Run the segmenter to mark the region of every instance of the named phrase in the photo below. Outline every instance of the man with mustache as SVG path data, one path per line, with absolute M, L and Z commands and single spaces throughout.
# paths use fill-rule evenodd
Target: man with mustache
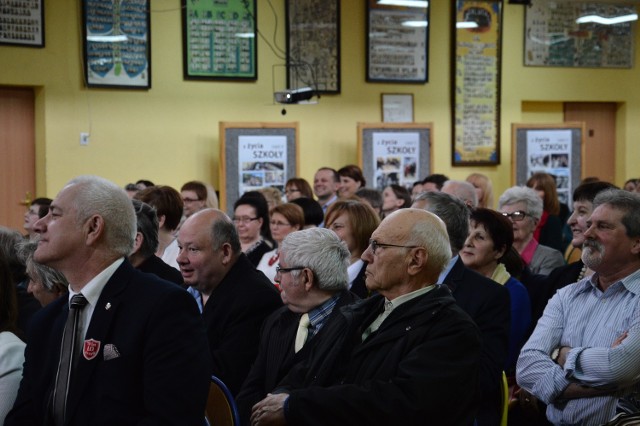
M 555 424 L 598 425 L 606 422 L 624 409 L 635 413 L 638 409 L 637 394 L 640 390 L 640 257 L 640 196 L 621 190 L 614 189 L 601 192 L 594 199 L 594 210 L 587 221 L 582 256 L 583 263 L 595 274 L 559 290 L 549 302 L 533 334 L 522 350 L 517 365 L 517 381 L 520 386 L 548 405 L 546 413 L 548 420 Z

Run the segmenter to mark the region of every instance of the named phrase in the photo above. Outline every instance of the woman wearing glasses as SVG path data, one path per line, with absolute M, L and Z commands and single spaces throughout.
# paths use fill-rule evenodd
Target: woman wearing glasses
M 367 264 L 361 258 L 362 253 L 367 249 L 371 235 L 378 226 L 380 221 L 378 215 L 368 204 L 355 200 L 338 200 L 328 208 L 325 219 L 325 224 L 327 228 L 333 231 L 346 243 L 350 253 L 350 266 L 348 267 L 349 289 L 361 298 L 368 298 L 368 291 L 365 284 L 365 272 Z
M 514 238 L 513 245 L 533 274 L 547 275 L 554 269 L 565 264 L 563 255 L 558 250 L 540 244 L 534 237 L 534 233 L 543 211 L 543 202 L 534 189 L 517 185 L 506 190 L 499 199 L 499 210 L 503 215 L 511 220 Z
M 288 203 L 295 199 L 303 197 L 313 199 L 313 193 L 312 189 L 310 185 L 304 178 L 295 177 L 288 180 L 285 185 L 285 195 Z
M 273 208 L 270 213 L 270 229 L 272 237 L 277 246 L 276 248 L 264 254 L 257 267 L 257 269 L 261 271 L 275 284 L 276 267 L 278 266 L 279 258 L 279 247 L 286 236 L 291 232 L 303 229 L 305 222 L 303 210 L 300 206 L 292 203 L 285 203 Z
M 238 232 L 242 251 L 256 267 L 265 253 L 273 249 L 269 224 L 268 206 L 267 202 L 262 194 L 256 191 L 249 191 L 234 203 L 234 212 L 233 221 Z

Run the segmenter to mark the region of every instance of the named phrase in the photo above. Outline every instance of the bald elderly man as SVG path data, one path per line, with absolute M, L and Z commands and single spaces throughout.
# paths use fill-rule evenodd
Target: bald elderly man
M 293 369 L 274 392 L 253 407 L 252 425 L 314 425 L 343 424 L 387 425 L 391 424 L 422 425 L 426 422 L 441 425 L 461 425 L 473 423 L 478 402 L 478 368 L 481 349 L 480 334 L 475 324 L 456 304 L 447 287 L 437 285 L 439 275 L 452 256 L 445 225 L 433 214 L 419 209 L 402 209 L 386 217 L 372 235 L 370 244 L 361 257 L 367 262 L 366 285 L 369 290 L 377 292 L 375 296 L 340 309 L 340 317 L 327 324 L 322 339 L 305 365 Z

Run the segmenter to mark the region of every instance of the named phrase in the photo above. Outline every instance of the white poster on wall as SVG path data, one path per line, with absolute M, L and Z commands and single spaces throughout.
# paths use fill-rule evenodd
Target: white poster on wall
M 287 178 L 286 176 L 287 164 L 287 140 L 286 136 L 240 136 L 238 139 L 239 147 L 238 151 L 239 177 L 239 194 L 241 195 L 245 192 L 271 186 L 275 187 L 282 191 Z
M 417 132 L 377 132 L 372 135 L 373 145 L 373 156 L 375 175 L 375 185 L 376 189 L 382 191 L 386 187 L 392 184 L 396 184 L 407 187 L 410 191 L 413 183 L 420 174 L 419 166 L 420 150 L 420 134 Z
M 533 173 L 540 172 L 545 172 L 555 176 L 558 193 L 558 197 L 561 203 L 569 204 L 572 192 L 572 181 L 571 170 L 572 134 L 571 130 L 531 130 L 527 132 L 527 150 L 528 156 L 527 163 L 528 167 L 527 174 L 527 180 Z

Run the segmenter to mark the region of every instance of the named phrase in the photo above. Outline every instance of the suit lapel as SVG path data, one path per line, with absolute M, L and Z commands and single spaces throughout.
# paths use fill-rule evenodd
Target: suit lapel
M 121 303 L 122 293 L 130 279 L 134 270 L 132 266 L 125 260 L 112 276 L 104 287 L 93 312 L 84 342 L 80 342 L 81 350 L 75 370 L 73 374 L 71 390 L 68 397 L 67 406 L 68 419 L 72 419 L 81 397 L 85 392 L 85 388 L 90 381 L 97 366 L 103 362 L 103 348 L 113 320 L 116 316 Z M 94 357 L 90 352 L 85 353 L 85 346 L 92 345 L 97 352 Z M 100 346 L 95 348 L 96 344 Z
M 445 278 L 444 282 L 449 288 L 452 294 L 455 294 L 456 290 L 460 283 L 463 279 L 464 272 L 465 272 L 464 268 L 466 268 L 459 257 L 454 264 L 454 265 Z

